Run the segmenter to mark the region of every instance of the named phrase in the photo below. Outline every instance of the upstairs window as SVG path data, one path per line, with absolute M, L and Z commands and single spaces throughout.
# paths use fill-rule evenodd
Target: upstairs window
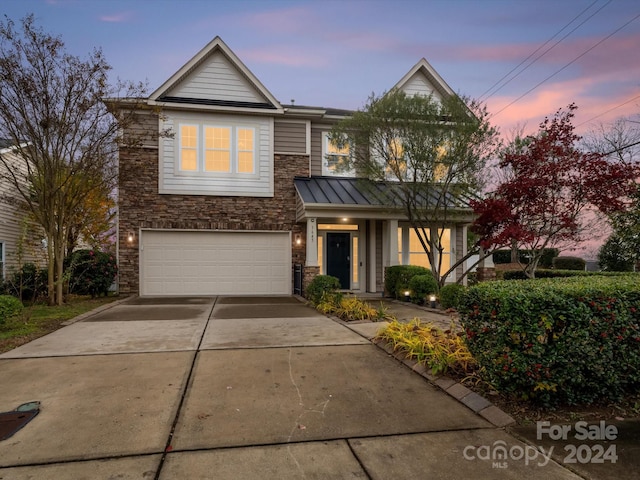
M 181 124 L 179 128 L 179 171 L 184 172 L 196 172 L 214 174 L 254 174 L 256 169 L 255 129 L 252 127 Z
M 330 140 L 328 132 L 324 132 L 323 137 L 322 162 L 322 174 L 325 176 L 330 176 L 355 177 L 355 170 L 351 169 L 344 169 L 349 160 L 350 150 L 349 145 L 340 148 Z

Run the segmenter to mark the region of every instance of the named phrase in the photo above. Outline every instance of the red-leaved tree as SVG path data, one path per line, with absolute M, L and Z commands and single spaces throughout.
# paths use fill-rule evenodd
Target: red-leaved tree
M 528 277 L 533 278 L 544 248 L 565 247 L 584 238 L 587 212 L 597 211 L 609 214 L 627 209 L 629 196 L 636 188 L 635 181 L 639 173 L 638 165 L 607 159 L 601 154 L 581 151 L 577 146 L 580 137 L 575 134 L 572 120 L 576 106 L 571 103 L 566 111 L 558 110 L 552 118 L 546 118 L 540 125 L 540 130 L 536 135 L 517 140 L 519 147 L 506 149 L 499 165 L 511 173 L 486 199 L 473 202 L 473 208 L 478 216 L 472 228 L 482 239 L 482 246 L 487 249 L 506 244 L 515 240 L 519 247 L 531 251 L 530 262 L 523 268 Z

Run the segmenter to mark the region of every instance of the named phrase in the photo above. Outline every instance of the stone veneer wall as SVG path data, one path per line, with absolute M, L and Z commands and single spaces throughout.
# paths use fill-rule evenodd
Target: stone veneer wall
M 138 233 L 140 228 L 202 230 L 239 230 L 290 231 L 292 239 L 292 264 L 304 264 L 306 255 L 305 241 L 299 247 L 294 244 L 297 233 L 306 240 L 306 225 L 296 223 L 296 194 L 293 180 L 295 176 L 309 176 L 309 157 L 305 155 L 274 155 L 274 198 L 158 194 L 158 149 L 122 149 L 120 153 L 119 176 L 119 285 L 121 294 L 139 294 L 139 243 Z M 130 231 L 136 235 L 132 244 L 126 240 Z

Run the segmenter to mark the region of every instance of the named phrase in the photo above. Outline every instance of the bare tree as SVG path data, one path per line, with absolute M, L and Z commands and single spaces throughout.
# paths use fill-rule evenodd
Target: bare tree
M 35 25 L 33 14 L 22 19 L 20 29 L 7 16 L 0 26 L 0 137 L 9 140 L 17 157 L 25 168 L 17 168 L 8 158 L 0 157 L 0 177 L 14 185 L 26 210 L 44 230 L 48 259 L 48 298 L 50 304 L 61 304 L 63 300 L 63 264 L 71 228 L 81 219 L 84 200 L 95 192 L 106 192 L 116 187 L 118 132 L 131 120 L 124 111 L 117 119 L 108 110 L 102 99 L 124 97 L 141 98 L 144 91 L 144 85 L 117 81 L 113 86 L 109 82 L 108 74 L 111 68 L 98 48 L 84 60 L 67 52 L 61 38 L 47 33 Z

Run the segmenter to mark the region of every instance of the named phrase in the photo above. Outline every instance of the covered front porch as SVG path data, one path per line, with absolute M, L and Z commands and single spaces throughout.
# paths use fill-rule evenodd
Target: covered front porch
M 305 269 L 307 280 L 318 274 L 330 275 L 339 279 L 343 290 L 357 293 L 382 293 L 384 289 L 384 269 L 390 265 L 409 264 L 430 267 L 428 258 L 402 210 L 388 201 L 383 192 L 363 186 L 358 180 L 350 178 L 311 177 L 295 179 L 295 183 L 298 194 L 297 203 L 297 221 L 305 224 L 306 235 L 305 242 L 306 258 Z M 439 231 L 434 228 L 433 235 L 441 233 L 444 248 L 441 261 L 444 272 L 466 253 L 468 222 L 452 223 Z M 454 282 L 463 271 L 463 264 L 446 281 Z

